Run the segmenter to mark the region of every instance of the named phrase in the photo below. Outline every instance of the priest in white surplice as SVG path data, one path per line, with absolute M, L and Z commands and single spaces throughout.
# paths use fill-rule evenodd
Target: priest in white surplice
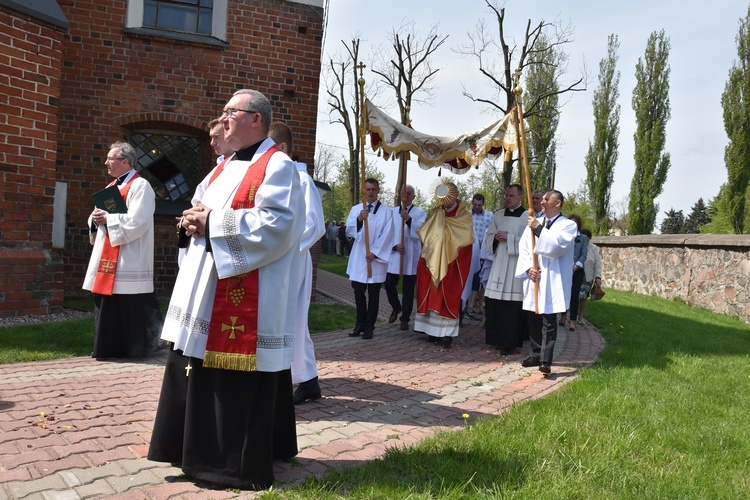
M 226 105 L 222 115 L 227 141 L 236 152 L 230 160 L 212 170 L 201 202 L 183 213 L 182 226 L 191 237 L 178 275 L 161 337 L 171 343 L 148 456 L 150 460 L 178 463 L 188 476 L 228 487 L 244 489 L 267 489 L 273 482 L 273 459 L 288 459 L 297 454 L 295 423 L 290 367 L 292 355 L 298 281 L 299 241 L 304 229 L 304 201 L 295 164 L 267 136 L 272 117 L 271 103 L 258 91 L 238 90 Z
M 108 174 L 116 179 L 109 186 L 117 186 L 126 204 L 126 213 L 112 213 L 100 208 L 95 208 L 88 220 L 90 244 L 94 245 L 82 288 L 93 292 L 95 333 L 92 357 L 99 358 L 124 357 L 144 357 L 151 349 L 159 347 L 159 334 L 163 324 L 162 314 L 153 288 L 154 224 L 155 194 L 149 182 L 135 171 L 134 167 L 137 163 L 137 153 L 131 144 L 118 141 L 111 146 L 105 162 Z
M 294 356 L 291 367 L 292 382 L 299 385 L 294 393 L 294 405 L 303 403 L 308 400 L 315 400 L 321 398 L 321 391 L 318 379 L 318 373 L 314 345 L 309 332 L 308 319 L 313 280 L 313 265 L 310 250 L 326 232 L 325 221 L 321 198 L 313 179 L 308 172 L 306 164 L 295 161 L 305 202 L 305 228 L 300 241 L 300 257 L 299 278 L 300 282 L 295 325 L 294 348 Z M 293 145 L 292 130 L 283 122 L 274 122 L 270 128 L 269 135 L 281 150 L 291 157 Z
M 565 312 L 569 308 L 572 281 L 574 244 L 577 231 L 576 223 L 562 215 L 561 211 L 564 200 L 562 193 L 556 190 L 551 190 L 545 193 L 541 203 L 544 218 L 540 219 L 528 215 L 526 228 L 521 239 L 518 262 L 516 268 L 516 276 L 524 280 L 524 293 L 523 310 L 534 312 L 538 309 L 538 314 L 529 314 L 529 327 L 531 354 L 521 362 L 523 367 L 539 366 L 539 371 L 546 374 L 550 373 L 558 327 L 556 314 Z M 531 231 L 537 236 L 535 248 L 532 249 Z M 538 255 L 538 268 L 534 268 L 533 255 Z M 538 282 L 538 296 L 533 285 Z
M 347 266 L 347 271 L 354 293 L 357 315 L 356 325 L 349 336 L 356 337 L 362 334 L 362 339 L 372 339 L 379 308 L 380 288 L 386 277 L 389 260 L 394 240 L 393 220 L 390 207 L 381 203 L 378 199 L 379 189 L 379 182 L 372 177 L 365 180 L 365 204 L 367 208 L 363 208 L 363 204 L 356 205 L 351 209 L 346 221 L 346 234 L 354 240 Z M 368 241 L 365 236 L 366 231 L 369 237 L 369 253 L 366 245 Z M 368 277 L 368 262 L 371 272 Z M 368 225 L 366 230 L 364 226 L 365 220 Z
M 515 276 L 518 253 L 518 246 L 527 223 L 526 210 L 522 205 L 523 190 L 519 184 L 512 184 L 505 189 L 506 208 L 495 212 L 485 238 L 485 246 L 493 255 L 492 267 L 485 287 L 486 343 L 499 349 L 502 354 L 506 355 L 514 353 L 516 348 L 522 346 L 527 323 L 522 307 L 523 295 L 523 281 Z

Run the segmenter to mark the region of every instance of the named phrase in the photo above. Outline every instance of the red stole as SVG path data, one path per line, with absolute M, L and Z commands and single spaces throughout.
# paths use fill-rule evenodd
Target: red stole
M 115 280 L 116 269 L 119 257 L 120 250 L 120 246 L 114 247 L 111 244 L 109 234 L 105 230 L 105 237 L 99 262 L 92 290 L 92 293 L 110 296 L 113 295 L 113 291 Z M 132 181 L 141 176 L 136 172 L 134 176 L 120 189 L 120 193 L 123 199 L 127 201 L 128 194 Z M 113 186 L 116 180 L 110 183 L 107 187 Z
M 259 273 L 257 269 L 248 273 L 217 280 L 207 343 L 203 363 L 204 367 L 244 371 L 255 371 L 256 364 L 258 317 Z M 280 150 L 274 145 L 261 156 L 259 160 L 250 165 L 232 201 L 231 208 L 237 210 L 253 208 L 256 190 L 264 180 L 267 165 L 272 155 Z M 216 179 L 217 173 L 211 180 Z

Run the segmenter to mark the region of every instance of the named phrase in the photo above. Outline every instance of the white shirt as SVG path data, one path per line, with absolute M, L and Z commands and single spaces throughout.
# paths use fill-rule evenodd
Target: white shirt
M 363 204 L 357 204 L 351 209 L 346 221 L 346 234 L 354 239 L 347 267 L 347 273 L 351 281 L 363 283 L 381 283 L 385 281 L 389 261 L 394 241 L 393 216 L 389 207 L 376 201 L 371 212 L 368 217 L 368 227 L 370 247 L 370 252 L 376 255 L 376 259 L 371 264 L 372 276 L 368 277 L 367 270 L 365 235 L 364 222 L 361 228 L 357 231 L 357 218 L 363 209 Z

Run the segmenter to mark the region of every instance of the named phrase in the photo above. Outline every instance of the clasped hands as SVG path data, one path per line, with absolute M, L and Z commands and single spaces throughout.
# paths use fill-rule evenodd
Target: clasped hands
M 108 212 L 105 211 L 98 208 L 95 208 L 91 215 L 92 221 L 97 225 L 106 225 L 107 220 L 106 219 Z
M 495 235 L 494 239 L 497 241 L 507 241 L 507 237 L 508 233 L 507 231 L 498 231 Z
M 197 204 L 188 210 L 183 211 L 182 217 L 177 219 L 182 227 L 185 228 L 187 235 L 199 237 L 205 235 L 205 231 L 207 223 L 207 219 L 208 215 L 212 209 L 203 205 L 201 202 L 197 202 Z

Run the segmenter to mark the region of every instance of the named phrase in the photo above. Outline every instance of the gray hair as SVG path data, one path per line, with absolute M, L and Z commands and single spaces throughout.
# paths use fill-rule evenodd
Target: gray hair
M 233 94 L 233 96 L 244 94 L 250 95 L 251 97 L 246 103 L 245 109 L 249 111 L 255 111 L 261 114 L 264 132 L 267 136 L 269 131 L 270 125 L 273 121 L 273 117 L 272 106 L 269 100 L 261 93 L 257 91 L 249 89 L 240 89 Z
M 119 155 L 128 161 L 130 166 L 135 169 L 137 164 L 137 154 L 133 146 L 127 142 L 119 141 L 111 144 L 110 149 L 119 149 L 120 153 Z

